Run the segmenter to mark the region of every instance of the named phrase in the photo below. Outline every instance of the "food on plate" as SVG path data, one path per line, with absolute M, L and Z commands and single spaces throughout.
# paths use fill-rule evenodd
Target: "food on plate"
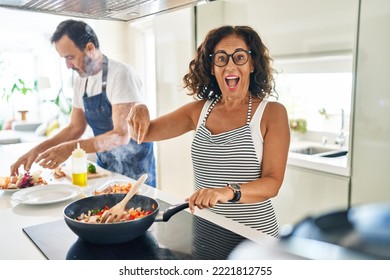
M 17 176 L 3 177 L 1 177 L 0 184 L 0 188 L 3 189 L 21 189 L 38 185 L 47 185 L 47 183 L 41 176 L 41 172 L 43 171 L 36 171 L 31 174 L 28 172 L 21 174 Z
M 117 194 L 124 193 L 128 193 L 132 187 L 132 184 L 129 182 L 127 183 L 118 184 L 120 183 L 114 183 L 111 185 L 110 185 L 102 190 L 101 191 L 95 190 L 94 194 L 97 195 L 104 194 L 108 194 L 119 193 Z
M 86 213 L 83 213 L 75 219 L 78 221 L 84 223 L 91 223 L 96 224 L 101 222 L 101 218 L 104 212 L 110 209 L 107 205 L 102 209 L 96 209 L 90 210 Z M 123 222 L 138 219 L 146 216 L 152 213 L 152 211 L 150 210 L 146 211 L 141 208 L 142 207 L 135 208 L 131 207 L 133 208 L 125 209 L 125 210 L 121 218 L 118 222 Z M 116 222 L 112 222 L 110 223 L 114 223 Z
M 7 176 L 9 177 L 0 177 L 0 189 L 6 189 L 9 184 L 11 181 L 11 177 Z
M 54 169 L 53 173 L 53 177 L 56 179 L 58 179 L 62 178 L 66 176 L 65 171 L 64 173 L 59 165 L 58 167 Z
M 90 173 L 96 173 L 96 166 L 92 163 L 89 162 L 87 166 L 87 172 Z

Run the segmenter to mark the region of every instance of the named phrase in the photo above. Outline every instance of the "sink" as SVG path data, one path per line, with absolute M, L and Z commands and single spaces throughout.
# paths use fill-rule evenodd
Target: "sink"
M 309 147 L 300 148 L 291 150 L 291 152 L 301 154 L 308 155 L 312 156 L 311 155 L 328 158 L 334 158 L 344 156 L 348 154 L 348 150 L 340 150 L 333 148 L 328 147 L 312 146 L 307 146 Z
M 332 158 L 344 156 L 348 154 L 348 151 L 344 150 L 342 151 L 336 151 L 329 153 L 325 153 L 327 154 L 320 155 L 321 157 Z
M 301 148 L 292 150 L 291 152 L 308 155 L 313 155 L 323 153 L 331 152 L 335 152 L 335 150 L 330 148 L 313 146 L 308 146 L 310 147 Z

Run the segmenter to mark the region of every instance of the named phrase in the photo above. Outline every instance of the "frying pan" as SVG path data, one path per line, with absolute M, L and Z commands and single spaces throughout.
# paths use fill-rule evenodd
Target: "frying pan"
M 141 207 L 144 211 L 152 210 L 152 213 L 142 218 L 118 223 L 96 224 L 83 223 L 76 220 L 79 215 L 93 209 L 101 209 L 105 206 L 112 207 L 122 200 L 126 194 L 106 194 L 104 195 L 92 196 L 80 199 L 70 203 L 64 209 L 63 213 L 66 224 L 78 237 L 88 242 L 98 244 L 116 244 L 130 241 L 144 234 L 154 222 L 166 222 L 174 215 L 184 209 L 188 208 L 188 203 L 183 203 L 169 207 L 161 213 L 159 203 L 155 199 L 142 195 L 136 195 L 126 204 L 126 209 L 134 207 L 134 208 Z

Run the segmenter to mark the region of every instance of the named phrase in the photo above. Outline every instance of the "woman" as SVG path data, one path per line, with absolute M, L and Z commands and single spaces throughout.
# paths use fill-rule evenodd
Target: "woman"
M 140 105 L 132 109 L 128 117 L 132 137 L 140 142 L 164 140 L 181 135 L 191 130 L 196 130 L 191 150 L 195 178 L 196 191 L 188 199 L 191 211 L 197 207 L 201 209 L 205 208 L 275 237 L 278 237 L 278 225 L 270 199 L 277 195 L 283 181 L 287 159 L 290 140 L 287 112 L 281 103 L 268 101 L 267 98 L 273 94 L 277 97 L 274 88 L 273 70 L 267 48 L 262 42 L 259 36 L 252 28 L 245 26 L 223 26 L 209 32 L 204 41 L 197 50 L 195 59 L 191 61 L 188 72 L 183 79 L 185 86 L 197 100 L 150 122 L 136 122 L 136 116 L 145 115 L 145 106 Z

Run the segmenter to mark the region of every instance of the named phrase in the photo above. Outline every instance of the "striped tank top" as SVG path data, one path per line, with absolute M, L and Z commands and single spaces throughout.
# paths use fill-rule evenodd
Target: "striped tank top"
M 261 177 L 261 169 L 262 153 L 257 152 L 255 147 L 251 129 L 252 96 L 250 94 L 247 117 L 247 121 L 244 126 L 218 134 L 214 135 L 206 128 L 206 120 L 215 105 L 220 99 L 218 98 L 213 101 L 207 101 L 200 117 L 204 119 L 198 126 L 192 143 L 191 152 L 193 164 L 196 189 L 207 188 L 220 188 L 225 187 L 227 183 L 237 183 L 241 184 L 253 181 Z M 275 237 L 279 237 L 279 228 L 273 206 L 270 199 L 264 201 L 255 203 L 220 203 L 208 209 L 213 212 L 219 214 L 269 235 Z M 263 100 L 257 109 L 256 113 L 260 110 L 260 117 L 256 118 L 256 122 L 257 130 L 260 131 L 260 123 L 263 111 L 268 101 Z

